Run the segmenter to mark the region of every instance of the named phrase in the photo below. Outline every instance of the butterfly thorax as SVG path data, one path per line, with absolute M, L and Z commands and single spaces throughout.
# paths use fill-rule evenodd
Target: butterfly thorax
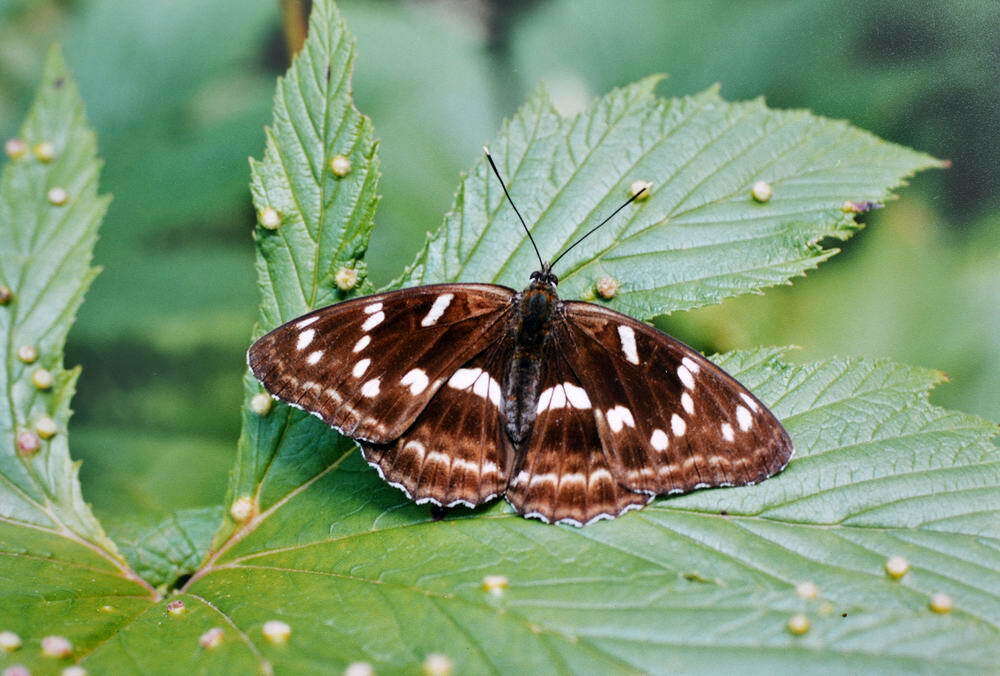
M 539 393 L 543 351 L 550 337 L 552 322 L 560 303 L 555 287 L 555 276 L 536 273 L 532 278 L 532 284 L 515 298 L 516 308 L 510 328 L 515 337 L 515 346 L 510 367 L 503 382 L 504 408 L 507 434 L 516 445 L 528 440 L 536 415 L 536 409 Z

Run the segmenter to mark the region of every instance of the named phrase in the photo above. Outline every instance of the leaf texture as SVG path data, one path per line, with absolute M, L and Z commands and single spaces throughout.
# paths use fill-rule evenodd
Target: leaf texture
M 812 268 L 836 252 L 819 244 L 825 237 L 847 238 L 858 224 L 840 209 L 846 201 L 885 201 L 892 189 L 917 170 L 942 165 L 931 157 L 878 139 L 841 121 L 826 120 L 804 111 L 769 110 L 761 100 L 726 103 L 714 88 L 691 97 L 664 100 L 653 94 L 660 77 L 651 77 L 606 95 L 576 117 L 564 118 L 555 111 L 544 89 L 540 89 L 504 127 L 491 147 L 515 201 L 527 221 L 544 257 L 551 259 L 623 203 L 634 180 L 651 182 L 650 198 L 635 203 L 567 255 L 556 268 L 562 297 L 592 299 L 595 282 L 606 275 L 618 279 L 622 287 L 610 306 L 645 321 L 676 310 L 694 308 L 784 282 Z M 461 182 L 452 210 L 403 278 L 404 285 L 437 281 L 491 281 L 522 289 L 538 263 L 500 187 L 483 160 Z M 767 203 L 756 203 L 750 192 L 757 180 L 769 183 L 774 195 Z
M 16 631 L 24 642 L 24 662 L 38 659 L 40 638 L 49 633 L 69 636 L 77 650 L 87 650 L 116 627 L 127 614 L 147 607 L 154 590 L 129 568 L 82 499 L 77 466 L 69 457 L 66 432 L 70 417 L 70 401 L 80 369 L 65 370 L 62 362 L 65 339 L 85 292 L 97 271 L 90 263 L 98 227 L 109 199 L 97 193 L 99 168 L 94 135 L 86 124 L 81 99 L 58 50 L 51 50 L 37 97 L 18 136 L 28 147 L 7 162 L 0 180 L 0 283 L 12 290 L 12 298 L 0 307 L 0 333 L 3 364 L 0 370 L 0 440 L 0 616 L 3 630 Z M 45 417 L 54 422 L 55 434 L 46 439 L 35 430 Z M 35 386 L 41 368 L 53 375 L 50 389 Z M 38 359 L 25 358 L 24 346 L 36 350 Z M 64 189 L 66 200 L 49 191 Z
M 438 523 L 371 472 L 352 449 L 345 449 L 324 472 L 310 476 L 291 463 L 274 468 L 268 481 L 285 488 L 211 560 L 186 591 L 210 602 L 252 640 L 268 619 L 282 619 L 294 629 L 288 649 L 256 640 L 259 658 L 280 671 L 338 670 L 354 661 L 369 661 L 379 673 L 414 669 L 428 653 L 446 653 L 461 673 L 554 672 L 593 673 L 717 673 L 728 668 L 746 673 L 793 669 L 807 673 L 898 671 L 981 674 L 1000 658 L 997 639 L 1000 620 L 1000 502 L 1000 463 L 989 422 L 930 406 L 926 394 L 940 374 L 880 361 L 845 358 L 792 366 L 774 349 L 725 354 L 718 362 L 767 401 L 785 422 L 800 451 L 785 472 L 757 486 L 703 491 L 657 502 L 643 510 L 581 529 L 548 526 L 522 519 L 500 504 L 475 513 L 463 509 Z M 288 427 L 289 450 L 323 442 L 321 426 L 309 417 Z M 906 557 L 912 569 L 898 582 L 885 574 L 885 561 L 894 554 Z M 955 599 L 955 611 L 943 616 L 928 609 L 931 595 L 940 591 Z M 813 626 L 804 637 L 789 634 L 785 623 L 796 613 L 806 614 Z M 497 596 L 483 589 L 485 576 L 505 575 L 510 585 Z M 808 580 L 819 587 L 817 599 L 798 598 L 794 585 Z

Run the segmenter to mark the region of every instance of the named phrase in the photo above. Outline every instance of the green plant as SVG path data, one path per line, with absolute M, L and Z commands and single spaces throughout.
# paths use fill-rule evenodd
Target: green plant
M 48 673 L 76 661 L 94 673 L 336 671 L 360 660 L 382 672 L 415 671 L 429 654 L 445 654 L 460 672 L 579 672 L 910 670 L 981 671 L 996 663 L 1000 586 L 996 518 L 1000 464 L 987 422 L 930 406 L 925 395 L 941 374 L 881 361 L 833 358 L 796 367 L 771 348 L 722 355 L 719 363 L 756 391 L 786 423 L 799 452 L 787 471 L 757 487 L 696 492 L 584 529 L 547 526 L 516 517 L 502 504 L 436 521 L 367 469 L 352 444 L 313 418 L 279 403 L 263 416 L 248 405 L 261 388 L 246 375 L 243 427 L 221 527 L 219 510 L 189 511 L 112 543 L 83 501 L 65 435 L 75 372 L 61 368 L 65 336 L 90 278 L 90 254 L 105 201 L 96 191 L 98 161 L 74 86 L 55 52 L 20 138 L 53 143 L 55 158 L 45 163 L 28 152 L 5 166 L 0 187 L 0 279 L 14 294 L 0 312 L 4 343 L 0 509 L 0 630 L 14 631 L 24 643 L 1 658 Z M 653 77 L 613 92 L 573 119 L 559 116 L 539 90 L 491 144 L 545 252 L 552 252 L 621 198 L 632 179 L 653 181 L 653 196 L 630 216 L 615 222 L 566 260 L 560 289 L 565 297 L 586 297 L 598 276 L 613 275 L 623 284 L 612 305 L 643 320 L 784 282 L 833 255 L 819 240 L 851 235 L 857 224 L 841 207 L 845 200 L 884 200 L 904 176 L 938 162 L 842 124 L 799 112 L 771 111 L 762 102 L 726 103 L 713 90 L 686 99 L 659 100 Z M 368 292 L 363 259 L 376 214 L 379 165 L 372 123 L 354 108 L 349 89 L 353 44 L 330 0 L 316 2 L 306 47 L 278 88 L 264 159 L 251 165 L 255 207 L 279 212 L 278 230 L 256 229 L 261 301 L 258 331 L 345 296 L 333 281 L 342 266 L 361 271 L 355 294 Z M 481 162 L 461 182 L 452 210 L 398 284 L 465 279 L 522 285 L 533 260 Z M 64 635 L 73 645 L 67 657 L 44 656 L 44 636 Z M 775 198 L 763 205 L 749 199 L 749 185 L 763 179 L 772 183 Z M 883 569 L 890 556 L 905 556 L 910 570 L 896 580 Z M 327 169 L 333 155 L 347 155 L 353 168 L 341 179 Z M 928 607 L 935 592 L 954 598 L 954 610 L 944 615 Z M 52 389 L 38 389 L 31 378 L 40 366 L 55 374 Z M 54 418 L 57 434 L 44 439 L 35 432 L 42 416 Z M 40 360 L 28 365 L 16 356 L 21 345 L 36 345 Z M 798 636 L 786 624 L 801 613 L 812 627 Z M 67 189 L 69 202 L 58 206 L 46 195 L 53 186 Z M 487 590 L 485 577 L 504 575 L 507 586 Z

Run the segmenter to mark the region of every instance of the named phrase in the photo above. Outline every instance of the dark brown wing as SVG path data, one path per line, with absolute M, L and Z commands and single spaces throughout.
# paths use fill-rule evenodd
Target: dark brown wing
M 650 494 L 679 493 L 705 487 L 754 484 L 784 469 L 793 452 L 791 440 L 778 420 L 766 406 L 736 380 L 689 347 L 654 328 L 601 306 L 580 302 L 567 302 L 556 335 L 597 412 L 601 438 L 617 480 L 625 487 Z
M 312 413 L 350 437 L 378 443 L 391 442 L 407 430 L 442 385 L 464 363 L 493 343 L 503 331 L 515 292 L 507 287 L 482 284 L 444 284 L 417 287 L 360 298 L 320 309 L 282 325 L 256 341 L 248 351 L 248 365 L 270 394 Z
M 410 428 L 394 441 L 383 445 L 361 442 L 362 450 L 366 459 L 387 482 L 403 491 L 418 504 L 428 502 L 449 507 L 461 504 L 472 508 L 504 493 L 513 460 L 513 448 L 504 430 L 501 412 L 501 383 L 513 349 L 513 340 L 499 341 L 455 371 L 435 395 Z
M 505 497 L 517 511 L 527 517 L 579 526 L 604 518 L 613 518 L 628 510 L 646 505 L 652 497 L 625 489 L 615 477 L 614 467 L 603 446 L 598 427 L 600 413 L 592 407 L 589 393 L 598 385 L 586 388 L 568 362 L 576 357 L 565 353 L 568 348 L 557 337 L 547 347 L 542 368 L 540 394 L 536 410 L 537 414 L 529 440 L 518 452 L 516 465 Z

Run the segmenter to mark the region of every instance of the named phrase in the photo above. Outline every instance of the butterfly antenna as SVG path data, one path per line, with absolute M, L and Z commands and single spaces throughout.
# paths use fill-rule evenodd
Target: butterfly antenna
M 648 190 L 644 187 L 638 191 L 600 223 L 584 234 L 560 254 L 551 262 L 550 267 L 554 267 L 556 263 L 572 249 L 608 222 L 623 209 L 631 203 L 643 195 Z
M 533 247 L 542 269 L 546 269 L 546 266 L 540 254 L 539 250 L 525 221 L 514 203 L 497 167 L 487 147 L 485 145 L 483 149 L 486 156 L 493 171 L 500 183 L 509 202 L 519 219 Z

